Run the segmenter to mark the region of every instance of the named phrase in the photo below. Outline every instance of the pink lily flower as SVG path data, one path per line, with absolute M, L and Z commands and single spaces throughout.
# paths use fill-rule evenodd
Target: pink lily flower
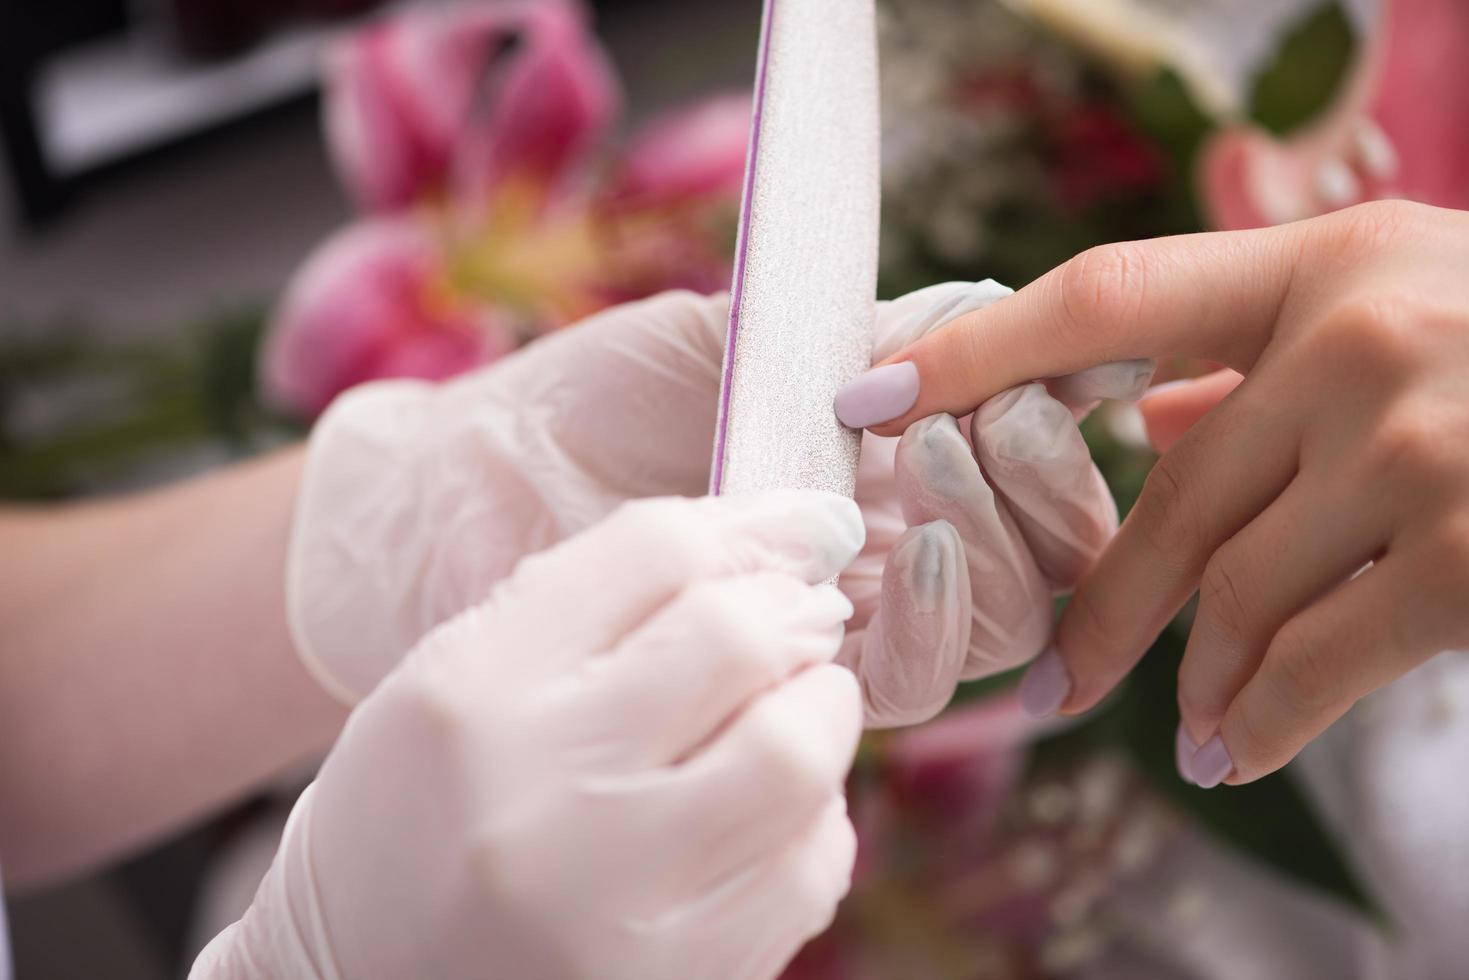
M 411 11 L 343 41 L 329 62 L 326 101 L 327 133 L 344 180 L 367 209 L 383 214 L 329 240 L 298 274 L 271 327 L 262 364 L 263 382 L 275 402 L 310 418 L 344 388 L 371 378 L 398 376 L 439 378 L 473 367 L 607 306 L 674 287 L 711 291 L 727 287 L 749 122 L 748 95 L 721 95 L 652 119 L 619 154 L 607 138 L 619 102 L 617 81 L 576 0 L 508 0 Z
M 510 0 L 499 2 L 423 8 L 392 18 L 342 41 L 329 55 L 326 68 L 325 123 L 332 152 L 345 184 L 366 210 L 390 210 L 447 194 L 453 181 L 463 181 L 482 191 L 515 175 L 564 178 L 571 163 L 580 160 L 599 142 L 620 106 L 618 83 L 606 57 L 588 34 L 584 10 L 573 0 Z
M 1469 126 L 1458 95 L 1469 90 L 1469 9 L 1459 0 L 1384 0 L 1376 29 L 1363 38 L 1359 59 L 1332 108 L 1303 132 L 1280 140 L 1251 127 L 1234 127 L 1215 137 L 1206 148 L 1200 166 L 1201 194 L 1213 224 L 1222 228 L 1260 227 L 1300 219 L 1375 198 L 1404 198 L 1455 208 L 1469 208 Z

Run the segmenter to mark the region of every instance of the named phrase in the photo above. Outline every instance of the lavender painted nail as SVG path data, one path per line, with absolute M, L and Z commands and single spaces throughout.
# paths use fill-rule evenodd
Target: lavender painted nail
M 1200 748 L 1191 761 L 1189 770 L 1195 783 L 1202 788 L 1212 788 L 1220 784 L 1234 769 L 1234 764 L 1220 736 L 1215 735 Z
M 1177 768 L 1181 777 L 1186 782 L 1192 783 L 1191 764 L 1194 757 L 1198 752 L 1199 748 L 1188 734 L 1181 722 L 1175 737 L 1175 759 Z
M 836 415 L 843 424 L 859 429 L 889 421 L 906 413 L 916 402 L 919 391 L 919 376 L 915 364 L 906 361 L 872 369 L 849 382 L 837 391 L 834 404 Z
M 1022 708 L 1034 718 L 1044 718 L 1055 714 L 1068 697 L 1071 687 L 1071 681 L 1063 661 L 1055 649 L 1048 649 L 1033 662 L 1022 678 L 1019 691 L 1019 698 Z

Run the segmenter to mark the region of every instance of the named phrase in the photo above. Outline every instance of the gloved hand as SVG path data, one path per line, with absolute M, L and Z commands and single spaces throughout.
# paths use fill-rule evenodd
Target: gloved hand
M 432 631 L 353 713 L 340 739 L 290 817 L 277 856 L 246 915 L 214 940 L 194 965 L 196 980 L 490 977 L 523 980 L 665 980 L 704 977 L 762 980 L 775 976 L 806 940 L 826 927 L 849 884 L 856 842 L 841 793 L 861 729 L 860 697 L 851 673 L 831 664 L 852 606 L 834 587 L 819 584 L 849 563 L 862 544 L 863 525 L 853 502 L 829 493 L 789 491 L 741 498 L 663 499 L 628 504 L 600 525 L 524 562 L 482 603 Z
M 592 524 L 630 497 L 703 494 L 707 486 L 727 317 L 727 298 L 669 293 L 610 310 L 478 372 L 440 386 L 414 381 L 379 382 L 348 392 L 328 410 L 312 437 L 291 550 L 287 601 L 298 649 L 324 684 L 350 702 L 367 694 L 426 630 L 479 601 L 518 560 Z M 957 680 L 1002 670 L 1032 658 L 1045 644 L 1052 612 L 1051 590 L 1071 586 L 1116 528 L 1116 512 L 1066 408 L 1038 384 L 1004 394 L 973 417 L 974 452 L 953 420 L 936 419 L 902 441 L 866 437 L 856 495 L 869 531 L 867 549 L 840 582 L 858 610 L 841 657 L 861 680 L 869 724 L 886 725 L 924 720 L 945 706 Z M 873 357 L 881 359 L 944 322 L 1010 292 L 990 282 L 933 286 L 879 307 Z M 1051 386 L 1072 404 L 1134 393 L 1148 382 L 1136 369 L 1105 367 Z

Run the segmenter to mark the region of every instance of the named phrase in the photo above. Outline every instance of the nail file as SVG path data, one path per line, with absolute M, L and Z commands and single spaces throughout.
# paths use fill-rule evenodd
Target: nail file
M 862 435 L 837 421 L 831 404 L 838 387 L 868 367 L 875 302 L 879 215 L 879 122 L 874 0 L 765 0 L 720 406 L 711 477 L 711 493 L 736 494 L 783 488 L 821 489 L 852 495 Z

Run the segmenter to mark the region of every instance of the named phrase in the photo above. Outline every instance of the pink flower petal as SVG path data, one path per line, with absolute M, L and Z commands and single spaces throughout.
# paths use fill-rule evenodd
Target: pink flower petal
M 389 211 L 445 192 L 454 172 L 473 172 L 479 192 L 511 173 L 526 170 L 545 182 L 553 181 L 598 139 L 617 111 L 617 85 L 604 53 L 588 33 L 582 8 L 573 0 L 522 0 L 417 8 L 346 38 L 329 53 L 326 69 L 325 125 L 331 151 L 345 184 L 365 209 Z
M 1464 108 L 1469 94 L 1469 5 L 1460 0 L 1389 0 L 1384 33 L 1386 53 L 1372 114 L 1396 149 L 1400 171 L 1396 183 L 1407 197 L 1447 207 L 1469 209 L 1469 115 Z
M 620 89 L 610 61 L 588 30 L 581 6 L 566 0 L 543 0 L 525 22 L 517 48 L 505 56 L 504 64 L 487 78 L 481 98 L 455 145 L 454 176 L 459 193 L 472 205 L 486 200 L 506 183 L 549 193 L 561 190 L 581 177 L 578 166 L 600 145 L 621 107 Z
M 295 276 L 271 325 L 262 353 L 262 382 L 269 399 L 308 418 L 321 412 L 337 394 L 358 383 L 381 378 L 405 376 L 439 379 L 472 367 L 510 349 L 509 335 L 486 323 L 487 315 L 443 295 L 436 279 L 441 261 L 435 240 L 427 227 L 410 218 L 385 218 L 353 225 L 324 242 Z
M 750 124 L 751 100 L 748 92 L 720 94 L 656 117 L 634 134 L 613 192 L 613 198 L 644 202 L 667 202 L 707 196 L 738 198 L 741 191 Z

